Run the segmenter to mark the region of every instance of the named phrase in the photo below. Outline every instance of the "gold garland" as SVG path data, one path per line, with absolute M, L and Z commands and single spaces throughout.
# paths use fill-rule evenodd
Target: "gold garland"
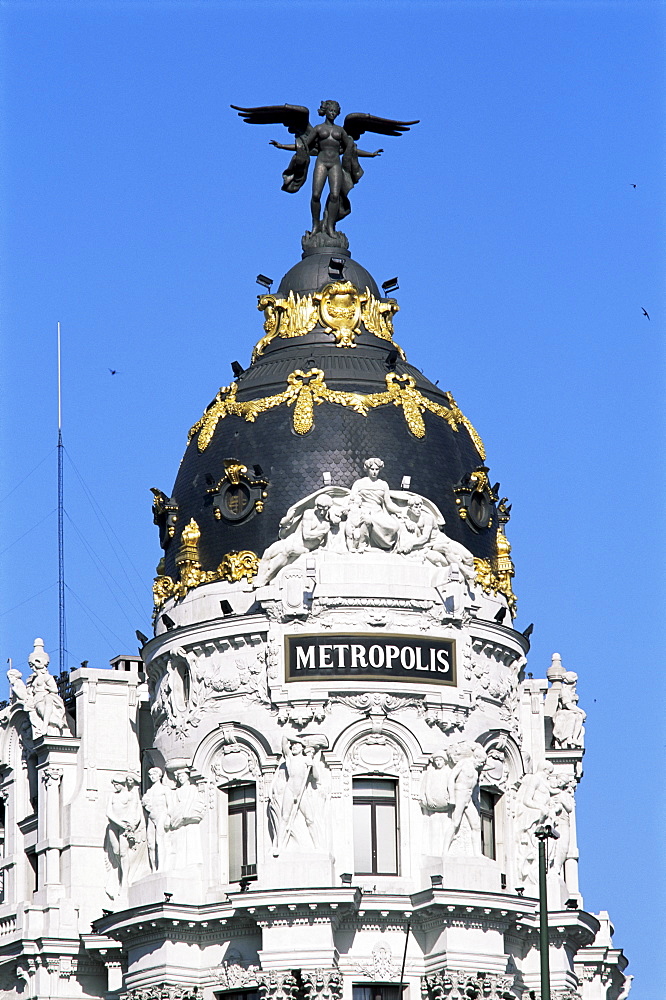
M 314 406 L 326 402 L 350 408 L 366 417 L 369 410 L 388 405 L 400 406 L 410 431 L 418 438 L 426 436 L 423 414 L 426 410 L 444 419 L 455 432 L 461 424 L 466 428 L 477 451 L 483 460 L 487 456 L 481 439 L 469 420 L 463 415 L 452 395 L 448 392 L 444 394 L 449 404 L 448 408 L 429 399 L 418 390 L 413 376 L 390 373 L 386 374 L 386 391 L 367 395 L 330 389 L 324 379 L 324 371 L 314 368 L 305 372 L 299 369 L 288 375 L 286 390 L 276 395 L 243 402 L 237 400 L 237 383 L 222 387 L 202 417 L 189 431 L 188 442 L 198 433 L 197 447 L 201 453 L 206 449 L 212 438 L 219 421 L 230 415 L 240 416 L 248 422 L 254 422 L 259 414 L 284 404 L 293 407 L 293 430 L 299 434 L 306 434 L 314 426 Z

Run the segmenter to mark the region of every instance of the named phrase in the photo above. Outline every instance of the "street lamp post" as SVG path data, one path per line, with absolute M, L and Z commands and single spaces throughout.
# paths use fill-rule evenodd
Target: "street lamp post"
M 538 842 L 540 916 L 539 939 L 541 983 L 541 1000 L 551 1000 L 550 986 L 549 951 L 547 884 L 546 845 L 547 839 L 557 839 L 559 834 L 551 825 L 547 824 L 538 828 L 535 832 Z

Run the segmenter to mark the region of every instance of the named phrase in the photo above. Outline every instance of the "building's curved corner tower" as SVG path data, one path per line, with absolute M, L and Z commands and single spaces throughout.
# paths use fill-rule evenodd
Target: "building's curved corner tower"
M 77 810 L 88 808 L 88 844 L 72 844 L 61 893 L 79 907 L 76 928 L 88 960 L 110 971 L 103 989 L 80 992 L 68 978 L 71 996 L 240 1000 L 413 1000 L 524 1000 L 540 996 L 538 832 L 550 825 L 560 836 L 547 842 L 548 929 L 551 997 L 561 1000 L 617 1000 L 625 992 L 624 955 L 612 947 L 609 916 L 588 914 L 579 893 L 574 791 L 581 775 L 584 718 L 571 674 L 555 654 L 546 679 L 524 679 L 529 637 L 514 629 L 513 566 L 505 530 L 511 506 L 493 482 L 481 438 L 453 397 L 412 366 L 393 337 L 397 301 L 379 290 L 372 274 L 352 258 L 340 233 L 320 231 L 305 239 L 303 257 L 284 275 L 276 292 L 258 298 L 265 326 L 249 367 L 219 391 L 193 428 L 172 490 L 153 490 L 163 558 L 155 585 L 155 636 L 145 643 L 133 701 L 126 698 L 124 744 L 115 766 L 100 764 L 105 713 L 97 702 L 95 796 L 82 779 L 63 803 L 73 831 Z M 93 735 L 90 713 L 100 694 L 81 702 L 77 732 L 82 775 Z M 73 678 L 74 689 L 105 691 L 103 683 L 84 670 Z M 89 875 L 87 891 L 75 889 L 77 849 Z

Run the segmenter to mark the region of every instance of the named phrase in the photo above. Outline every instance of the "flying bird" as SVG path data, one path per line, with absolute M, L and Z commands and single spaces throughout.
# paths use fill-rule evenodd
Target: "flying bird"
M 495 615 L 494 619 L 498 624 L 502 624 L 506 616 L 508 608 L 502 606 Z
M 642 306 L 642 312 L 645 317 L 649 320 L 650 320 L 650 317 L 647 311 Z
M 637 188 L 637 184 L 635 183 L 631 183 L 630 181 L 630 186 L 635 189 Z
M 522 632 L 523 636 L 528 639 L 531 637 L 534 628 L 534 624 L 532 623 Z
M 109 368 L 110 369 L 108 369 L 111 375 L 114 375 L 118 373 L 118 370 L 114 370 Z

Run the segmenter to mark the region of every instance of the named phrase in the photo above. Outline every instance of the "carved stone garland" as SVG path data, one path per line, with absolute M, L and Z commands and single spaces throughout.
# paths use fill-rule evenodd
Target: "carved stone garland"
M 145 988 L 128 991 L 125 995 L 125 1000 L 200 1000 L 200 995 L 198 989 L 194 988 L 164 984 L 160 984 Z

